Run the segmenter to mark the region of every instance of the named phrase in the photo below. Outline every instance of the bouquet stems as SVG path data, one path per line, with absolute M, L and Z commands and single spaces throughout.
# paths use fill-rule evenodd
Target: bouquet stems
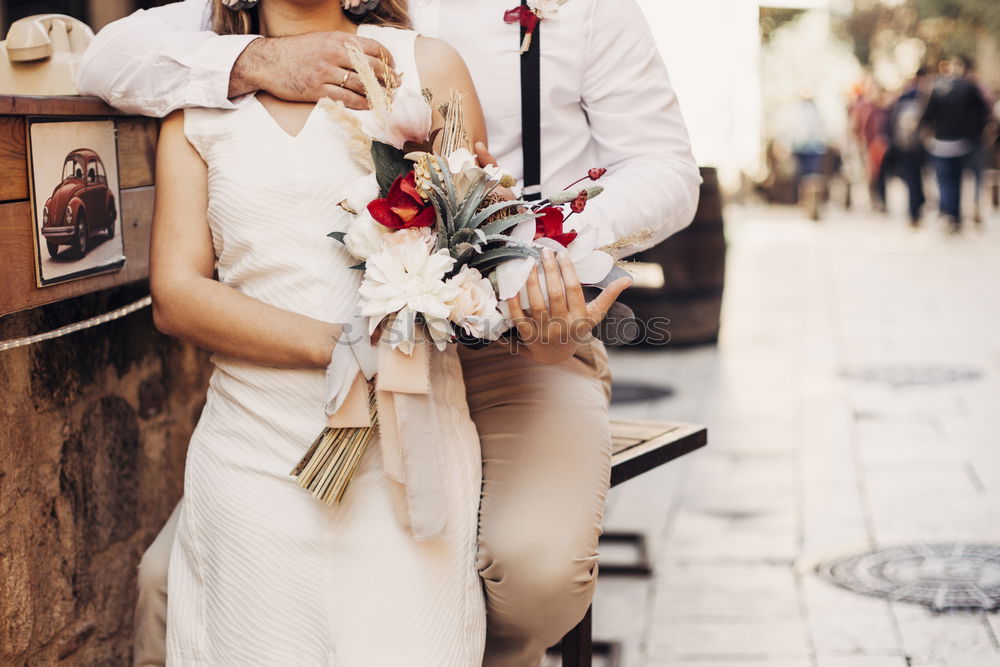
M 298 484 L 324 503 L 332 505 L 342 501 L 377 428 L 378 422 L 376 397 L 374 387 L 369 383 L 369 412 L 371 419 L 371 426 L 359 428 L 325 428 L 315 440 L 305 455 L 290 474 L 295 477 Z

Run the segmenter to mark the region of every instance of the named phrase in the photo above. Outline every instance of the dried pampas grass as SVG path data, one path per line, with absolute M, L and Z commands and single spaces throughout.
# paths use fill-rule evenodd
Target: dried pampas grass
M 388 61 L 383 56 L 383 62 L 386 66 L 386 80 L 384 85 L 379 80 L 374 70 L 369 63 L 368 57 L 355 42 L 347 42 L 345 47 L 353 68 L 357 72 L 372 110 L 378 116 L 390 113 L 395 91 L 398 86 L 399 81 L 393 69 L 388 65 Z
M 347 147 L 352 157 L 359 166 L 370 172 L 374 172 L 374 163 L 371 152 L 372 140 L 362 129 L 360 120 L 346 108 L 343 102 L 326 98 L 320 101 L 320 106 L 345 130 Z
M 598 249 L 611 255 L 617 258 L 621 257 L 637 247 L 648 243 L 654 236 L 652 230 L 648 229 L 644 229 L 633 233 L 614 242 Z

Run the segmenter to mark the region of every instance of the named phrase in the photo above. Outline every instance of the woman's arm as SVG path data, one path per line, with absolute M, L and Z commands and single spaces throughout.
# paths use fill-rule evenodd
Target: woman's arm
M 330 362 L 335 341 L 341 332 L 341 326 L 319 321 L 266 304 L 222 284 L 213 278 L 215 255 L 207 217 L 208 197 L 207 166 L 185 137 L 183 112 L 174 112 L 162 123 L 157 154 L 157 190 L 151 243 L 150 276 L 154 321 L 159 330 L 215 352 L 264 366 L 291 368 L 325 368 Z
M 462 96 L 466 130 L 470 144 L 470 151 L 478 143 L 488 144 L 488 140 L 485 117 L 479 97 L 465 62 L 454 48 L 440 40 L 419 36 L 416 45 L 416 57 L 422 88 L 431 90 L 435 107 L 445 103 L 450 99 L 452 91 L 458 91 Z M 440 127 L 444 122 L 435 111 L 435 128 Z

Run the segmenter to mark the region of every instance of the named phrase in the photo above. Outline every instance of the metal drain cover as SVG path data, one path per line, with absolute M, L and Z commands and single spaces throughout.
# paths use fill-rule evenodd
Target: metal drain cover
M 930 386 L 972 381 L 980 379 L 982 375 L 978 370 L 970 368 L 957 368 L 945 366 L 925 365 L 891 365 L 846 371 L 842 374 L 849 379 L 865 382 L 888 384 L 895 387 L 922 386 Z
M 820 566 L 819 574 L 838 586 L 857 593 L 898 601 L 922 604 L 936 611 L 974 610 L 991 612 L 1000 609 L 1000 545 L 988 544 L 924 544 L 885 548 L 845 558 Z

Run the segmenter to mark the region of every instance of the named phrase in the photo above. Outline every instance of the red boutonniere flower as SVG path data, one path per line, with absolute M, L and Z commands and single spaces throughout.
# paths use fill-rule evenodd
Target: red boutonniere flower
M 535 240 L 542 238 L 548 238 L 559 243 L 567 248 L 579 235 L 575 232 L 564 232 L 564 225 L 565 219 L 563 211 L 559 207 L 549 206 L 536 212 L 541 216 L 536 219 L 536 231 Z
M 504 21 L 509 24 L 518 23 L 525 29 L 525 35 L 521 50 L 522 54 L 527 52 L 530 48 L 533 36 L 538 26 L 540 21 L 553 18 L 557 15 L 559 7 L 569 0 L 529 0 L 526 5 L 521 5 L 504 13 Z
M 415 173 L 412 171 L 404 177 L 397 178 L 386 197 L 372 201 L 368 206 L 368 211 L 376 221 L 389 228 L 395 230 L 424 227 L 432 227 L 436 221 L 436 212 L 431 204 L 423 200 L 416 188 Z

